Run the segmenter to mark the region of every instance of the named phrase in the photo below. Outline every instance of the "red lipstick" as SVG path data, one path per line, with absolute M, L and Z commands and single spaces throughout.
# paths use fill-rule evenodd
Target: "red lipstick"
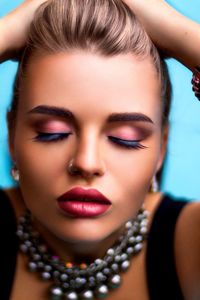
M 84 218 L 89 217 L 95 217 L 101 215 L 107 211 L 111 204 L 111 201 L 105 197 L 105 196 L 95 189 L 85 189 L 78 187 L 74 188 L 60 196 L 57 200 L 58 201 L 58 205 L 62 211 L 66 213 L 68 215 L 75 217 L 80 217 Z

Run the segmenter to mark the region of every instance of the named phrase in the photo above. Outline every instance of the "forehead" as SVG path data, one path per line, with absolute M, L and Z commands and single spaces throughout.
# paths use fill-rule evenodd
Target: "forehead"
M 75 52 L 73 53 L 63 53 L 39 56 L 32 58 L 29 62 L 23 82 L 21 96 L 21 110 L 29 110 L 38 105 L 49 105 L 65 107 L 73 111 L 82 109 L 82 115 L 85 109 L 89 115 L 90 111 L 93 116 L 98 112 L 110 113 L 115 112 L 141 112 L 146 114 L 153 118 L 156 122 L 159 117 L 161 108 L 160 99 L 160 84 L 157 72 L 150 59 L 151 58 L 140 59 L 132 54 L 119 55 L 108 57 L 98 55 L 85 52 Z

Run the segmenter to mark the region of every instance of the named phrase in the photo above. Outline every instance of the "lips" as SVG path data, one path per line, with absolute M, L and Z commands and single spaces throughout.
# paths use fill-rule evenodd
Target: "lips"
M 78 187 L 79 188 L 74 188 L 62 195 L 57 199 L 58 203 L 58 205 L 62 211 L 63 211 L 68 215 L 76 217 L 93 217 L 101 215 L 106 212 L 111 205 L 112 204 L 110 200 L 105 197 L 105 196 L 95 189 L 85 189 Z

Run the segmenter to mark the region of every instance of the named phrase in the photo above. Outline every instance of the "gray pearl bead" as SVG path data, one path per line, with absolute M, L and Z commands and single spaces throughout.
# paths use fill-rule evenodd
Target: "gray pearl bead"
M 111 269 L 116 272 L 120 269 L 119 268 L 118 264 L 115 263 L 111 265 Z
M 65 299 L 68 300 L 78 300 L 78 296 L 76 292 L 69 292 L 65 294 Z
M 141 235 L 142 234 L 146 234 L 147 232 L 147 227 L 146 226 L 142 226 L 140 230 Z
M 141 213 L 137 215 L 137 219 L 140 221 L 144 219 L 144 217 L 143 213 Z
M 70 286 L 69 283 L 65 282 L 62 283 L 62 288 L 67 290 L 67 288 L 68 290 Z
M 101 272 L 97 272 L 96 277 L 96 279 L 99 281 L 97 282 L 101 281 L 104 281 L 105 277 L 105 275 Z
M 24 233 L 23 234 L 23 230 L 19 230 L 21 229 L 17 230 L 17 236 L 19 237 L 23 237 Z
M 126 271 L 130 266 L 130 263 L 127 259 L 126 261 L 123 261 L 121 265 L 121 267 L 122 271 Z
M 26 223 L 26 218 L 24 217 L 20 217 L 19 220 L 19 222 L 23 224 Z
M 37 263 L 37 267 L 40 269 L 44 268 L 44 263 L 42 261 L 38 261 Z
M 120 275 L 116 274 L 117 275 L 113 275 L 110 280 L 109 284 L 111 288 L 116 288 L 120 285 L 121 281 L 121 279 Z
M 23 245 L 20 245 L 20 248 L 23 253 L 27 253 L 28 249 L 28 248 L 25 244 L 21 244 Z
M 96 294 L 97 298 L 101 298 L 101 299 L 107 296 L 108 294 L 108 287 L 106 285 L 102 285 L 98 287 L 96 291 Z
M 80 278 L 80 282 L 82 285 L 86 284 L 87 280 L 84 278 Z
M 30 271 L 33 272 L 37 270 L 37 264 L 34 262 L 29 262 L 28 265 Z
M 123 261 L 127 260 L 128 256 L 126 253 L 122 253 L 121 256 L 121 261 Z
M 42 275 L 42 279 L 47 280 L 49 280 L 51 278 L 51 274 L 48 272 L 42 272 L 41 277 Z
M 38 249 L 40 253 L 46 253 L 47 251 L 47 247 L 44 245 L 39 245 Z
M 88 278 L 89 282 L 96 282 L 96 278 L 93 276 L 91 276 Z
M 53 278 L 55 279 L 60 277 L 60 272 L 56 270 L 54 271 L 53 272 Z
M 126 228 L 129 229 L 132 227 L 132 222 L 130 221 L 128 221 L 125 225 Z
M 44 269 L 46 272 L 50 272 L 52 269 L 53 268 L 49 265 L 45 265 L 44 268 Z
M 58 287 L 52 287 L 51 290 L 51 295 L 54 296 L 62 296 L 63 294 L 62 289 Z
M 92 289 L 96 287 L 96 281 L 89 281 L 88 285 L 89 286 L 87 287 Z
M 129 244 L 134 244 L 136 242 L 136 238 L 133 236 L 131 236 L 131 238 L 130 236 L 128 240 Z
M 68 268 L 66 271 L 67 274 L 70 275 L 74 272 L 73 271 L 71 268 Z M 62 271 L 62 270 L 61 269 L 61 271 Z
M 142 220 L 141 225 L 142 226 L 147 226 L 148 222 L 147 219 L 143 219 L 145 220 Z
M 95 262 L 98 266 L 99 265 L 104 261 L 101 259 L 96 259 Z
M 141 235 L 138 235 L 135 239 L 136 243 L 140 243 L 143 239 Z
M 66 281 L 68 279 L 68 275 L 64 273 L 65 274 L 61 274 L 60 277 L 61 281 Z
M 85 300 L 92 300 L 94 296 L 92 291 L 91 290 L 88 290 L 84 291 L 81 295 L 82 299 Z
M 33 254 L 33 256 L 32 256 L 34 261 L 40 261 L 41 260 L 41 256 L 38 254 Z
M 28 240 L 27 239 L 24 243 L 28 248 L 32 246 L 32 242 Z
M 111 256 L 113 256 L 115 253 L 113 248 L 109 248 L 107 251 L 107 254 Z
M 108 268 L 104 268 L 102 272 L 103 272 L 104 275 L 110 275 L 111 274 L 111 270 Z
M 78 277 L 75 279 L 75 288 L 79 288 L 83 286 L 85 284 L 82 280 L 82 278 Z
M 134 248 L 133 247 L 129 247 L 126 249 L 126 253 L 129 255 L 130 255 L 134 252 Z
M 139 252 L 142 248 L 142 243 L 139 243 L 134 246 L 134 250 L 135 252 Z
M 116 255 L 114 259 L 115 262 L 120 262 L 121 260 L 121 256 L 120 255 Z

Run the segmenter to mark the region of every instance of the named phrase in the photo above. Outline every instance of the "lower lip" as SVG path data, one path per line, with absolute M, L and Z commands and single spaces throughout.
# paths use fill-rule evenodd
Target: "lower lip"
M 70 201 L 61 201 L 57 203 L 61 209 L 61 210 L 70 215 L 76 217 L 95 217 L 101 215 L 107 211 L 109 209 L 110 205 L 108 204 L 99 203 L 95 202 L 90 202 Z

